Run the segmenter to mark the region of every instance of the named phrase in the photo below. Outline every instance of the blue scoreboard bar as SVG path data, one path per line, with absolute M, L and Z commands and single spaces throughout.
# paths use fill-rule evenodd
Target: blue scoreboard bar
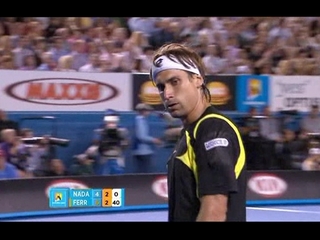
M 123 207 L 125 198 L 125 190 L 122 188 L 117 188 L 95 189 L 81 189 L 59 188 L 51 188 L 49 194 L 49 204 L 50 208 L 66 208 L 89 207 Z

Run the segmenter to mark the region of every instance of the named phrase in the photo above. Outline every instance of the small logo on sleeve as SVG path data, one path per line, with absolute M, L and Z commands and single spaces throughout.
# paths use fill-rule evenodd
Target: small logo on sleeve
M 228 146 L 229 144 L 228 140 L 224 138 L 216 138 L 211 140 L 210 140 L 204 143 L 206 151 L 207 150 L 209 150 L 213 148 L 221 146 L 224 147 Z

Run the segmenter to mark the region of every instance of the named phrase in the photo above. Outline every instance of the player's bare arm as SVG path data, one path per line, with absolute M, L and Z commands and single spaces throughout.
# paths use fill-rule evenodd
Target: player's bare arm
M 206 195 L 200 198 L 201 203 L 200 210 L 196 221 L 200 222 L 201 221 L 224 221 L 226 220 L 227 206 L 228 199 L 226 195 L 218 194 L 214 195 Z

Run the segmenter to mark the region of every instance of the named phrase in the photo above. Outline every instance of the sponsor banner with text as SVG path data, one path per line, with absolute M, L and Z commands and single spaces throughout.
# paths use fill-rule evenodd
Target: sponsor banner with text
M 7 111 L 99 111 L 103 111 L 107 108 L 113 108 L 122 111 L 127 111 L 131 110 L 131 73 L 92 73 L 41 71 L 22 71 L 0 70 L 0 77 L 1 103 L 1 108 Z
M 236 111 L 235 95 L 236 77 L 231 75 L 223 75 L 219 76 L 211 75 L 207 75 L 206 78 L 206 84 L 211 93 L 211 103 L 217 107 L 217 109 L 224 111 Z M 161 111 L 164 110 L 164 107 L 160 97 L 159 92 L 155 85 L 150 79 L 148 74 L 133 74 L 133 93 L 132 108 L 134 108 L 136 104 L 141 102 L 146 103 L 153 106 L 157 110 Z
M 237 110 L 241 112 L 247 112 L 250 107 L 256 107 L 260 109 L 265 106 L 269 104 L 269 76 L 265 75 L 238 75 L 237 78 Z
M 311 105 L 320 105 L 320 81 L 319 76 L 271 76 L 271 93 L 270 106 L 272 111 L 291 110 L 297 110 L 301 112 L 306 112 L 310 111 Z

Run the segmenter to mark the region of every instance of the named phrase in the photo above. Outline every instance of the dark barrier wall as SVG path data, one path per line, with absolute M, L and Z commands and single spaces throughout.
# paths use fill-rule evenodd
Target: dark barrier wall
M 1 196 L 0 201 L 0 219 L 16 217 L 45 215 L 56 214 L 66 214 L 84 212 L 88 213 L 92 212 L 118 210 L 165 209 L 167 208 L 167 186 L 166 175 L 153 174 L 147 175 L 131 175 L 115 176 L 93 177 L 80 177 L 33 179 L 17 180 L 4 180 L 0 181 Z M 313 203 L 320 203 L 320 189 L 317 183 L 320 182 L 320 176 L 319 172 L 290 171 L 280 171 L 272 172 L 249 172 L 248 177 L 247 200 L 248 205 L 292 204 Z M 49 189 L 55 187 L 64 187 L 76 189 L 89 188 L 123 188 L 125 192 L 124 202 L 121 208 L 100 207 L 84 208 L 50 209 L 48 195 Z
M 59 188 L 66 187 L 78 189 L 85 188 L 99 188 L 103 189 L 112 188 L 125 188 L 125 206 L 153 205 L 166 203 L 165 199 L 155 194 L 152 189 L 152 184 L 162 177 L 158 175 L 128 175 L 126 176 L 84 177 L 60 178 L 27 179 L 19 180 L 6 180 L 0 181 L 1 196 L 0 201 L 0 210 L 1 214 L 8 213 L 32 211 L 54 211 L 57 209 L 50 209 L 48 196 L 49 188 L 55 187 Z

